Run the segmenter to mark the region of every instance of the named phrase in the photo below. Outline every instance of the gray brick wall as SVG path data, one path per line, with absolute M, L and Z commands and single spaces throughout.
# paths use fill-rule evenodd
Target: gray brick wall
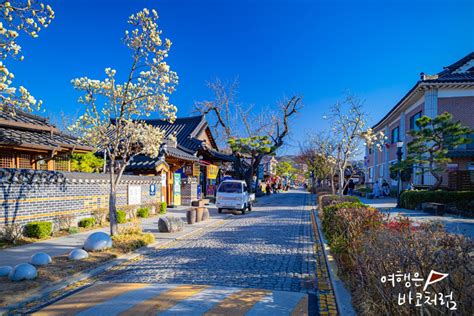
M 0 225 L 13 222 L 23 224 L 32 221 L 54 221 L 59 215 L 72 214 L 79 219 L 90 215 L 94 209 L 108 207 L 109 192 L 110 188 L 109 175 L 103 174 L 71 173 L 64 172 L 40 171 L 21 169 L 0 169 L 0 202 L 1 208 Z M 128 205 L 128 192 L 129 186 L 141 186 L 141 204 L 161 202 L 161 181 L 159 177 L 124 175 L 118 188 L 117 197 L 117 206 Z M 153 183 L 157 186 L 156 195 L 150 197 L 150 187 Z

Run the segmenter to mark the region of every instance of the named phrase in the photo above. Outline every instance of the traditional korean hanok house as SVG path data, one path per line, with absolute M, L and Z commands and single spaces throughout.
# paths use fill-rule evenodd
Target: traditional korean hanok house
M 0 110 L 0 168 L 11 168 L 60 171 L 71 171 L 70 157 L 71 153 L 85 153 L 93 150 L 93 148 L 82 145 L 77 139 L 69 135 L 60 132 L 56 126 L 52 124 L 45 118 L 18 110 L 14 113 L 8 110 Z
M 162 178 L 163 201 L 171 205 L 190 205 L 193 200 L 205 197 L 208 192 L 212 193 L 209 187 L 215 188 L 219 177 L 221 164 L 225 161 L 231 161 L 231 156 L 219 152 L 215 139 L 204 116 L 194 116 L 178 118 L 172 123 L 162 120 L 150 119 L 144 121 L 165 131 L 166 142 L 162 146 L 160 156 L 154 159 L 144 156 L 138 156 L 127 167 L 126 172 L 135 174 L 152 175 L 161 174 Z

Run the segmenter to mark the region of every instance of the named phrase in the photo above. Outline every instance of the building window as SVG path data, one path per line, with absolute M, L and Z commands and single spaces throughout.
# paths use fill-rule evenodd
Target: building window
M 14 168 L 14 156 L 13 154 L 5 153 L 0 153 L 0 168 Z
M 420 117 L 421 119 L 421 111 L 417 113 L 410 117 L 410 130 L 413 130 L 418 131 L 419 129 L 419 128 L 416 123 L 416 122 Z
M 379 177 L 384 177 L 384 165 L 379 165 Z
M 373 167 L 369 167 L 368 170 L 368 175 L 369 181 L 372 181 L 373 179 Z
M 18 154 L 18 168 L 23 169 L 31 169 L 33 168 L 32 164 L 32 160 L 31 155 L 27 154 Z
M 372 153 L 372 147 L 369 147 L 368 152 L 370 156 Z
M 394 128 L 391 132 L 391 143 L 395 143 L 399 141 L 400 140 L 399 135 L 399 127 Z
M 67 157 L 58 156 L 54 158 L 54 170 L 59 171 L 65 171 L 65 172 L 69 171 L 69 158 Z
M 37 155 L 35 156 L 36 168 L 38 170 L 48 170 L 48 163 L 45 159 L 45 156 L 41 155 Z

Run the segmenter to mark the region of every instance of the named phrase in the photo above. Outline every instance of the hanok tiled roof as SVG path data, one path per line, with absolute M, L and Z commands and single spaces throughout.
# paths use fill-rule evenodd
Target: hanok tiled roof
M 91 148 L 80 143 L 75 137 L 62 133 L 52 124 L 45 118 L 44 118 L 17 110 L 13 115 L 10 111 L 0 110 L 0 145 L 4 145 L 49 150 L 74 149 L 91 151 Z
M 147 156 L 143 155 L 138 155 L 132 159 L 127 167 L 127 171 L 144 170 L 154 170 L 160 162 L 160 158 L 151 158 Z M 188 161 L 194 162 L 198 162 L 199 158 L 186 152 L 174 147 L 167 147 L 167 156 L 168 156 Z
M 409 98 L 419 90 L 419 88 L 428 85 L 445 84 L 474 85 L 474 71 L 471 71 L 472 67 L 462 72 L 459 71 L 460 67 L 465 65 L 472 60 L 474 60 L 474 52 L 468 53 L 468 55 L 447 67 L 444 67 L 444 70 L 435 75 L 427 75 L 421 72 L 420 79 L 405 95 L 379 122 L 372 127 L 374 129 L 378 127 L 386 119 L 394 112 Z
M 165 136 L 175 135 L 177 139 L 178 147 L 186 151 L 193 152 L 198 151 L 201 147 L 201 141 L 196 138 L 197 135 L 206 128 L 208 127 L 207 123 L 203 115 L 198 116 L 194 116 L 190 117 L 178 118 L 172 123 L 164 120 L 150 119 L 144 121 L 148 124 L 158 127 L 164 131 L 165 131 Z

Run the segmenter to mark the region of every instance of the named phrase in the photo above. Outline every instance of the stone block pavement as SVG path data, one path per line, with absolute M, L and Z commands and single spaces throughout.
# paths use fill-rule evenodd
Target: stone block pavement
M 14 311 L 22 313 L 36 312 L 49 315 L 75 314 L 80 315 L 103 315 L 154 313 L 191 315 L 337 315 L 336 303 L 320 239 L 311 205 L 314 201 L 310 194 L 302 191 L 293 191 L 259 198 L 253 211 L 244 215 L 229 216 L 204 229 L 160 246 L 150 248 L 139 256 L 115 266 L 100 274 L 45 296 Z

